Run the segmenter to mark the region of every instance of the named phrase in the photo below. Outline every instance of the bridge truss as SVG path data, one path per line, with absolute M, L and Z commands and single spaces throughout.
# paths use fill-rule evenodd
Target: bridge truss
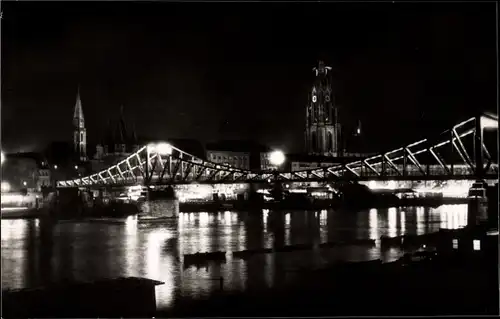
M 325 167 L 288 172 L 274 171 L 250 171 L 207 161 L 192 155 L 166 143 L 144 146 L 134 153 L 112 166 L 92 175 L 76 179 L 56 182 L 58 187 L 86 187 L 102 185 L 164 185 L 198 183 L 242 183 L 269 182 L 278 180 L 292 182 L 328 181 L 405 180 L 493 179 L 498 180 L 497 136 L 498 124 L 498 117 L 493 115 L 483 115 L 479 117 L 471 118 L 454 126 L 434 138 L 421 140 L 388 152 L 351 162 Z M 485 144 L 484 133 L 490 129 L 495 130 L 495 143 Z

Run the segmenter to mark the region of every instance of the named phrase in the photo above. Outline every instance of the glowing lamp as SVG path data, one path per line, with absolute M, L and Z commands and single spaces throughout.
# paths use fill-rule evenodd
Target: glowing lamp
M 5 156 L 3 150 L 1 153 L 1 164 L 3 164 L 5 160 Z
M 23 186 L 27 186 L 27 182 L 25 181 L 23 181 Z
M 482 117 L 481 120 L 481 127 L 484 129 L 498 129 L 498 118 L 497 120 L 487 117 Z
M 156 152 L 161 155 L 171 155 L 173 150 L 172 146 L 170 144 L 162 142 L 162 143 L 148 145 L 148 151 L 151 152 Z
M 167 143 L 160 143 L 156 145 L 156 152 L 157 152 L 161 155 L 171 155 L 173 150 L 171 145 Z
M 77 171 L 78 167 L 76 164 L 74 167 Z
M 10 184 L 7 182 L 1 182 L 1 192 L 9 192 L 11 188 Z
M 279 166 L 283 164 L 285 160 L 285 156 L 283 152 L 278 150 L 277 151 L 273 151 L 270 155 L 270 162 L 272 165 Z

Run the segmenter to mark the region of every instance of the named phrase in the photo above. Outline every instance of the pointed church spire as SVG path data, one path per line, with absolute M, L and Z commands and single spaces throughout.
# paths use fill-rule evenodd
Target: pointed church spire
M 81 100 L 80 95 L 80 86 L 78 86 L 77 93 L 76 102 L 74 110 L 74 118 L 73 116 L 74 125 L 77 127 L 84 127 L 84 118 Z
M 74 127 L 73 129 L 73 133 L 74 149 L 76 154 L 77 154 L 80 161 L 87 161 L 86 150 L 86 131 L 83 112 L 81 100 L 80 95 L 80 88 L 78 85 L 76 102 L 74 110 L 73 123 Z

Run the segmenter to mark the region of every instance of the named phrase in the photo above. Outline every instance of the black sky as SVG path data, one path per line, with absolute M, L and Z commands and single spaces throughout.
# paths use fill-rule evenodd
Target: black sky
M 239 3 L 81 2 L 20 2 L 2 2 L 2 142 L 8 151 L 28 150 L 54 140 L 71 140 L 71 125 L 77 85 L 81 86 L 82 100 L 90 143 L 102 137 L 108 119 L 115 119 L 122 103 L 128 120 L 135 123 L 139 135 L 155 138 L 176 137 L 197 138 L 204 141 L 222 138 L 254 139 L 288 150 L 300 150 L 303 145 L 305 105 L 313 74 L 311 70 L 320 57 L 335 70 L 335 90 L 345 120 L 361 119 L 366 137 L 371 144 L 386 147 L 411 141 L 434 130 L 438 130 L 478 111 L 496 111 L 496 3 Z

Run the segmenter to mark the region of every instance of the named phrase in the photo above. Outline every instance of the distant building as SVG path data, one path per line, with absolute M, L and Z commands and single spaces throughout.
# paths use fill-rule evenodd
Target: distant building
M 249 170 L 254 170 L 265 169 L 265 167 L 269 166 L 269 155 L 270 149 L 267 147 L 251 141 L 229 140 L 224 140 L 206 144 L 206 156 L 207 160 L 212 162 L 229 165 L 231 166 Z
M 289 171 L 297 171 L 316 168 L 323 167 L 327 167 L 332 166 L 338 163 L 340 159 L 328 156 L 315 155 L 301 154 L 287 154 L 285 164 L 283 165 L 283 169 Z
M 134 127 L 131 129 L 127 126 L 124 114 L 123 105 L 120 110 L 120 115 L 117 122 L 114 123 L 110 121 L 108 123 L 108 128 L 104 138 L 100 143 L 96 145 L 96 151 L 92 161 L 92 171 L 98 171 L 115 164 L 119 161 L 125 158 L 139 149 L 140 145 Z
M 222 143 L 208 143 L 206 149 L 206 156 L 208 161 L 247 170 L 251 169 L 250 168 L 250 150 L 235 145 L 229 146 Z
M 336 157 L 316 155 L 300 154 L 287 154 L 285 163 L 283 166 L 283 170 L 295 171 L 311 169 L 323 167 L 328 167 L 340 164 L 346 164 L 355 161 L 370 155 L 371 154 L 347 153 L 342 157 Z
M 259 152 L 260 165 L 260 169 L 266 171 L 264 170 L 269 170 L 278 169 L 275 167 L 276 166 L 271 164 L 270 157 L 272 151 L 268 150 L 261 150 L 263 151 Z
M 42 162 L 38 170 L 38 178 L 36 187 L 39 191 L 46 187 L 51 187 L 55 184 L 53 180 L 52 181 L 52 176 L 50 167 L 43 162 Z
M 4 163 L 2 165 L 2 185 L 3 191 L 19 191 L 23 189 L 30 191 L 41 191 L 44 187 L 52 187 L 51 174 L 47 161 L 42 154 L 36 153 L 17 153 L 13 154 L 6 154 Z
M 78 157 L 74 157 L 73 142 L 51 142 L 46 148 L 43 153 L 43 157 L 46 159 L 47 167 L 50 171 L 50 175 L 52 186 L 55 181 L 70 179 L 80 176 L 84 176 L 91 172 L 89 162 L 81 162 Z
M 314 83 L 309 94 L 308 103 L 306 110 L 306 120 L 305 141 L 306 153 L 313 155 L 333 156 L 334 157 L 341 156 L 342 150 L 340 139 L 340 125 L 338 117 L 338 109 L 335 100 L 335 96 L 332 87 L 332 68 L 325 65 L 323 61 L 319 61 L 318 67 L 313 68 L 315 75 Z

